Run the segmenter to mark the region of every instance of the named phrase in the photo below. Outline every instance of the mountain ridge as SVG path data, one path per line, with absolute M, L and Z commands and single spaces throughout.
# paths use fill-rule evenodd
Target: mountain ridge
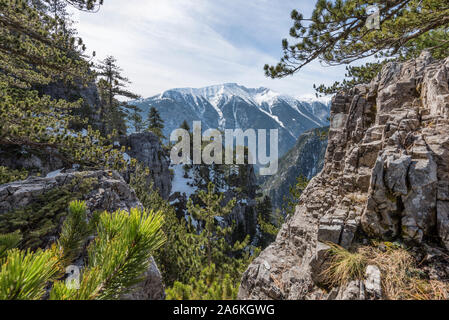
M 298 137 L 305 131 L 319 127 L 327 126 L 330 106 L 319 101 L 301 101 L 288 95 L 282 94 L 265 87 L 249 88 L 233 83 L 227 83 L 199 88 L 178 88 L 170 89 L 148 98 L 133 102 L 140 107 L 144 116 L 148 113 L 149 107 L 156 107 L 165 123 L 164 135 L 168 138 L 173 130 L 178 128 L 185 119 L 190 125 L 193 121 L 201 121 L 203 129 L 216 128 L 221 130 L 228 129 L 279 129 L 279 155 L 282 155 L 294 146 Z

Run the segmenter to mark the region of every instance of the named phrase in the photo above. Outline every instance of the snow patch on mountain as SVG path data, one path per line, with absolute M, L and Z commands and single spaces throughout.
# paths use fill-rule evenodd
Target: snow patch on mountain
M 297 100 L 305 102 L 312 104 L 314 102 L 319 102 L 324 104 L 327 105 L 331 102 L 332 96 L 326 95 L 328 96 L 318 97 L 313 94 L 304 94 L 306 95 L 301 95 L 296 97 L 296 101 Z

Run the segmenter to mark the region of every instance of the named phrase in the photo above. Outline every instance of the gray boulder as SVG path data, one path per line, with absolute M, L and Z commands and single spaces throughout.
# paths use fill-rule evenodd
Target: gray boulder
M 381 273 L 378 267 L 374 265 L 368 265 L 366 269 L 364 285 L 367 296 L 372 299 L 380 299 L 382 296 L 381 277 Z

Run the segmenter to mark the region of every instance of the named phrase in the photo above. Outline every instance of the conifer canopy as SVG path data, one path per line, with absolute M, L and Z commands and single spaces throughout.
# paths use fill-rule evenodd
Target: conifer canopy
M 318 0 L 310 18 L 305 18 L 302 13 L 294 9 L 291 14 L 293 25 L 290 30 L 290 36 L 294 42 L 284 39 L 282 43 L 283 55 L 276 66 L 265 65 L 264 69 L 267 76 L 274 78 L 279 78 L 294 74 L 313 61 L 318 59 L 322 64 L 332 66 L 346 64 L 368 57 L 388 58 L 409 57 L 416 56 L 424 49 L 431 51 L 435 55 L 440 55 L 447 51 L 449 44 L 448 28 L 449 24 L 449 4 L 447 0 L 338 0 L 332 1 Z M 366 27 L 366 23 L 370 13 L 367 9 L 373 5 L 378 7 L 380 15 L 380 29 Z

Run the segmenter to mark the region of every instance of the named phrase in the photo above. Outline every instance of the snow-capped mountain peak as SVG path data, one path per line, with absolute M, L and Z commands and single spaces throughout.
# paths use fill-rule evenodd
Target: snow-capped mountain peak
M 185 120 L 190 124 L 194 121 L 201 121 L 204 130 L 208 128 L 229 129 L 235 129 L 240 128 L 244 130 L 249 128 L 258 129 L 279 129 L 279 151 L 281 155 L 292 147 L 301 133 L 310 129 L 328 125 L 329 105 L 320 101 L 309 99 L 305 101 L 277 92 L 265 87 L 253 88 L 247 88 L 236 83 L 226 83 L 199 88 L 177 88 L 164 91 L 160 94 L 147 99 L 136 101 L 144 113 L 148 112 L 150 106 L 154 106 L 160 113 L 165 123 L 164 133 L 168 138 L 171 132 L 178 127 Z
M 218 107 L 223 100 L 228 102 L 232 97 L 237 97 L 247 102 L 260 107 L 266 103 L 270 106 L 276 102 L 282 100 L 290 104 L 295 105 L 295 102 L 300 101 L 310 103 L 314 100 L 306 96 L 303 100 L 293 98 L 293 97 L 279 93 L 268 88 L 263 87 L 255 88 L 247 88 L 236 83 L 223 83 L 225 84 L 214 85 L 201 88 L 175 88 L 162 92 L 159 96 L 160 99 L 167 98 L 175 100 L 189 100 L 185 98 L 189 96 L 193 98 L 203 98 L 207 100 L 214 106 Z

